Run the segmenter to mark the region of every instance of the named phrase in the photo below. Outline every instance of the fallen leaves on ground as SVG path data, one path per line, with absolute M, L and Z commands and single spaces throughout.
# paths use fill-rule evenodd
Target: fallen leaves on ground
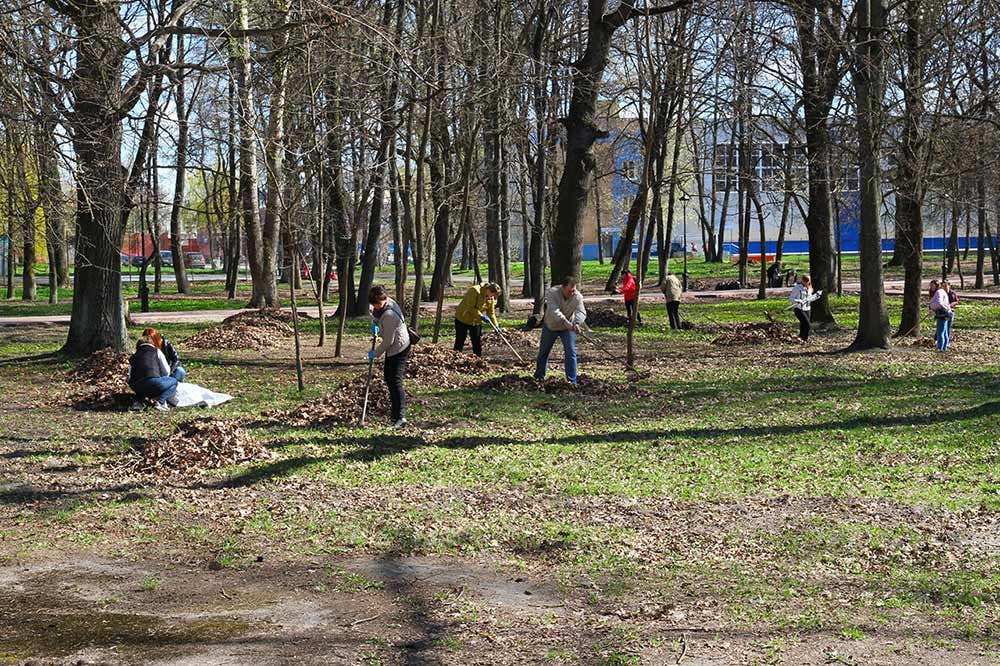
M 606 328 L 624 327 L 628 326 L 629 321 L 627 317 L 608 308 L 602 308 L 588 311 L 586 319 L 586 324 L 591 327 Z
M 549 378 L 540 381 L 530 376 L 514 374 L 507 374 L 491 378 L 479 384 L 478 389 L 492 391 L 528 391 L 552 394 L 581 394 L 606 397 L 620 396 L 627 391 L 633 397 L 641 393 L 636 388 L 598 378 L 583 376 L 578 377 L 576 387 L 564 380 L 553 378 Z
M 178 425 L 177 432 L 163 440 L 155 439 L 146 440 L 140 457 L 128 466 L 135 471 L 163 475 L 189 475 L 205 470 L 229 466 L 240 463 L 271 458 L 271 453 L 239 426 L 234 423 L 213 419 L 199 419 Z
M 537 349 L 539 345 L 539 336 L 525 331 L 510 329 L 503 330 L 503 337 L 516 349 Z M 504 341 L 495 333 L 491 333 L 483 336 L 483 345 L 484 349 L 509 350 Z
M 114 410 L 127 408 L 134 396 L 128 386 L 129 358 L 128 354 L 119 354 L 109 347 L 94 352 L 69 373 L 69 381 L 71 385 L 71 398 L 74 409 L 83 410 Z
M 289 411 L 271 414 L 272 419 L 291 425 L 317 427 L 324 427 L 359 422 L 362 413 L 367 377 L 366 373 L 345 382 L 335 391 L 325 396 L 308 401 Z M 369 418 L 373 417 L 390 418 L 390 400 L 388 390 L 379 372 L 373 372 L 367 414 Z
M 408 362 L 406 376 L 419 381 L 426 386 L 434 386 L 442 388 L 455 388 L 459 386 L 458 375 L 479 375 L 492 373 L 499 369 L 494 364 L 472 354 L 456 351 L 440 346 L 418 344 L 412 348 Z
M 281 339 L 293 336 L 291 313 L 276 309 L 247 310 L 226 318 L 220 325 L 209 328 L 183 341 L 184 346 L 197 349 L 250 349 L 258 351 L 275 347 Z M 304 318 L 303 313 L 299 313 L 299 318 Z
M 713 345 L 726 346 L 757 345 L 771 343 L 797 343 L 801 341 L 781 324 L 775 321 L 743 323 L 733 325 L 724 330 L 721 334 L 712 341 Z

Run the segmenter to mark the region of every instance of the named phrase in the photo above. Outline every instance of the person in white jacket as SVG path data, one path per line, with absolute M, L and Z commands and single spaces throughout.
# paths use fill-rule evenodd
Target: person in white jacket
M 810 275 L 804 274 L 793 287 L 790 295 L 790 299 L 796 317 L 799 321 L 799 337 L 803 342 L 807 341 L 811 330 L 811 304 L 821 296 L 822 291 L 813 293 Z
M 548 358 L 557 338 L 561 340 L 564 351 L 564 365 L 566 378 L 571 384 L 576 385 L 577 375 L 576 334 L 580 332 L 580 327 L 587 319 L 582 294 L 578 291 L 576 278 L 568 277 L 559 285 L 551 287 L 546 293 L 545 298 L 546 309 L 543 319 L 541 339 L 534 377 L 538 380 L 544 380 L 547 370 Z
M 403 381 L 405 376 L 407 363 L 410 353 L 411 341 L 401 308 L 394 300 L 390 299 L 384 287 L 376 284 L 370 290 L 368 296 L 373 319 L 373 332 L 381 332 L 381 342 L 367 353 L 369 362 L 385 354 L 385 360 L 383 366 L 383 376 L 389 392 L 391 407 L 391 416 L 394 428 L 403 428 L 407 422 L 405 417 L 406 395 Z

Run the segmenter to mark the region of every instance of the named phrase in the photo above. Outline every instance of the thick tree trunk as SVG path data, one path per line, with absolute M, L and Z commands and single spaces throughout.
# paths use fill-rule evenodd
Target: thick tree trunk
M 900 147 L 898 189 L 896 196 L 896 245 L 894 255 L 901 258 L 904 268 L 904 289 L 902 313 L 896 336 L 919 335 L 923 291 L 922 282 L 924 227 L 922 209 L 925 193 L 925 180 L 922 176 L 925 158 L 921 135 L 924 118 L 924 81 L 925 53 L 920 1 L 910 0 L 906 8 L 906 33 L 904 37 L 907 64 L 903 90 L 904 100 L 903 135 Z
M 263 249 L 264 245 L 259 206 L 256 136 L 256 110 L 254 99 L 250 41 L 249 37 L 243 37 L 236 51 L 234 66 L 237 76 L 237 94 L 239 117 L 239 194 L 240 208 L 246 242 L 247 258 L 251 280 L 252 290 L 249 306 L 259 306 L 264 302 L 266 294 Z M 238 23 L 241 30 L 249 30 L 249 13 L 248 0 L 238 0 Z M 277 285 L 272 285 L 272 294 Z M 273 277 L 273 266 L 270 273 Z
M 271 94 L 268 127 L 264 148 L 264 159 L 266 171 L 266 206 L 264 212 L 262 234 L 260 283 L 254 285 L 250 305 L 263 308 L 280 308 L 280 299 L 277 288 L 277 254 L 282 222 L 291 203 L 285 200 L 286 182 L 284 159 L 286 148 L 286 101 L 289 63 L 286 54 L 277 55 L 274 76 L 274 87 Z M 288 31 L 284 31 L 274 47 L 280 53 L 287 46 L 289 39 Z
M 804 3 L 795 6 L 795 15 L 803 80 L 803 105 L 808 166 L 808 210 L 805 221 L 809 243 L 810 272 L 813 285 L 824 292 L 821 298 L 812 304 L 811 315 L 813 322 L 821 327 L 829 326 L 835 323 L 829 301 L 835 272 L 832 230 L 829 166 L 831 141 L 828 123 L 828 116 L 839 80 L 840 56 L 836 36 L 820 30 L 819 24 L 829 19 L 834 20 L 839 9 L 826 2 Z
M 858 5 L 858 64 L 855 74 L 856 103 L 861 175 L 860 265 L 861 293 L 857 334 L 851 348 L 857 350 L 889 347 L 889 323 L 885 308 L 882 275 L 881 239 L 882 179 L 880 156 L 884 87 L 883 71 L 885 18 L 887 10 L 883 0 L 861 0 Z
M 124 51 L 122 47 L 117 2 L 84 4 L 76 21 L 74 103 L 74 113 L 71 120 L 73 142 L 77 163 L 77 202 L 76 221 L 77 233 L 72 314 L 64 352 L 75 355 L 85 355 L 107 346 L 122 352 L 126 345 L 126 329 L 121 286 L 121 267 L 120 250 L 123 237 L 126 175 L 121 163 L 121 123 L 119 108 L 122 102 L 119 84 L 123 69 Z
M 187 278 L 182 242 L 181 225 L 181 213 L 184 203 L 186 183 L 186 163 L 189 127 L 185 95 L 185 70 L 181 70 L 178 79 L 174 94 L 178 128 L 176 140 L 176 156 L 174 190 L 170 219 L 170 230 L 171 252 L 177 292 L 181 294 L 189 294 L 191 290 Z M 183 34 L 177 34 L 177 59 L 179 64 L 184 65 L 184 49 Z

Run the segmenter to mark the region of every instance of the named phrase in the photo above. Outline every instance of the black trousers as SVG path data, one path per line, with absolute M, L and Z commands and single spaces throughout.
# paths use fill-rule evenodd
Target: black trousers
M 804 341 L 807 341 L 811 330 L 810 313 L 809 311 L 804 311 L 799 308 L 795 308 L 794 311 L 795 315 L 799 321 L 799 338 Z
M 410 352 L 409 346 L 398 354 L 386 357 L 383 366 L 384 378 L 390 396 L 392 420 L 397 421 L 405 416 L 405 410 L 406 396 L 403 381 Z
M 454 346 L 454 350 L 459 352 L 463 351 L 467 335 L 470 338 L 474 355 L 481 357 L 482 353 L 481 339 L 482 327 L 481 325 L 470 326 L 456 319 L 455 324 L 456 337 Z
M 669 319 L 670 327 L 672 329 L 681 329 L 681 320 L 679 314 L 679 309 L 680 301 L 670 301 L 672 302 L 667 302 L 666 307 Z
M 636 300 L 634 299 L 632 300 L 626 300 L 625 303 L 626 311 L 628 319 L 631 321 L 632 314 L 636 307 Z M 636 322 L 641 324 L 641 313 L 636 312 Z

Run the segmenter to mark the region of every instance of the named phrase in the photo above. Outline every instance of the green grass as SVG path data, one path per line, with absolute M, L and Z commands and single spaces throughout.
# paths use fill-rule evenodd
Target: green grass
M 557 664 L 568 650 L 587 663 L 634 663 L 653 637 L 641 630 L 644 607 L 660 604 L 689 615 L 672 623 L 697 625 L 703 608 L 711 626 L 760 632 L 760 652 L 778 658 L 818 631 L 834 641 L 867 642 L 896 627 L 937 626 L 950 640 L 989 644 L 1000 603 L 1000 579 L 982 536 L 1000 513 L 996 433 L 1000 431 L 1000 361 L 994 352 L 1000 308 L 988 302 L 963 301 L 957 322 L 955 353 L 943 357 L 919 347 L 872 354 L 841 354 L 857 321 L 857 297 L 832 300 L 842 331 L 819 335 L 812 351 L 793 345 L 743 349 L 715 346 L 709 330 L 669 331 L 662 306 L 645 309 L 646 326 L 636 332 L 641 366 L 659 360 L 650 377 L 626 384 L 618 367 L 600 363 L 581 341 L 582 372 L 619 384 L 606 396 L 481 391 L 468 379 L 459 386 L 410 381 L 412 428 L 293 427 L 279 420 L 255 425 L 260 416 L 337 390 L 345 376 L 360 373 L 362 365 L 335 366 L 325 354 L 306 366 L 307 392 L 298 394 L 288 353 L 240 354 L 226 350 L 191 353 L 186 363 L 194 381 L 239 396 L 211 415 L 240 421 L 275 454 L 274 459 L 205 474 L 190 484 L 183 500 L 149 502 L 159 492 L 154 480 L 137 501 L 117 491 L 52 502 L 40 521 L 38 505 L 21 515 L 3 542 L 30 553 L 53 541 L 62 547 L 111 548 L 165 554 L 204 552 L 222 567 L 253 567 L 256 553 L 300 563 L 366 552 L 389 556 L 446 555 L 544 572 L 585 601 L 607 631 L 581 648 L 546 642 L 549 660 Z M 160 436 L 190 414 L 76 414 L 53 407 L 20 412 L 14 433 L 37 440 L 38 450 L 7 463 L 29 469 L 47 458 L 87 446 L 75 460 L 85 475 L 121 460 L 135 438 Z M 685 304 L 681 315 L 698 324 L 762 321 L 765 310 L 792 326 L 783 300 Z M 45 384 L 70 364 L 0 366 L 0 393 L 12 396 Z M 363 594 L 378 592 L 380 583 L 342 567 L 317 568 L 315 590 Z M 39 340 L 0 339 L 0 357 L 58 347 L 58 335 Z M 369 324 L 362 318 L 347 323 L 351 350 L 363 347 Z M 177 341 L 207 326 L 164 324 L 162 331 Z M 448 633 L 439 648 L 462 652 L 469 635 Z M 598 332 L 608 348 L 624 349 L 623 331 Z M 890 298 L 889 317 L 898 322 L 900 299 Z M 319 322 L 308 321 L 303 333 L 314 337 Z M 8 449 L 30 446 L 12 438 Z

